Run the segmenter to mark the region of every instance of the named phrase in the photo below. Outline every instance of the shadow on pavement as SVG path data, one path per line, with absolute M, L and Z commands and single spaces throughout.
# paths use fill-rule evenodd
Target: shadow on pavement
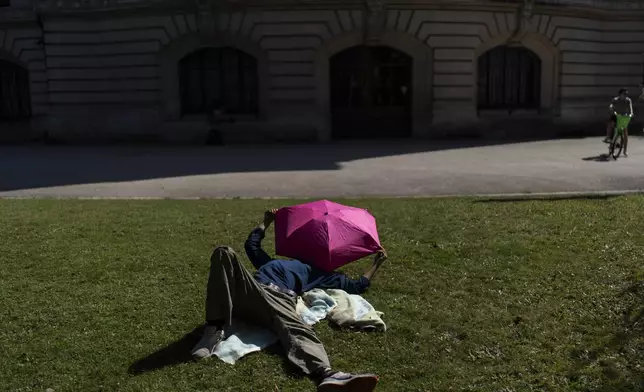
M 613 195 L 599 194 L 597 195 L 553 195 L 543 196 L 539 195 L 522 197 L 496 198 L 489 199 L 475 200 L 474 203 L 502 203 L 519 202 L 542 201 L 558 201 L 581 200 L 606 200 L 618 197 L 621 195 Z
M 353 141 L 324 144 L 305 144 L 238 146 L 213 147 L 209 146 L 48 146 L 0 146 L 0 192 L 71 185 L 137 181 L 164 178 L 232 173 L 255 172 L 340 170 L 341 163 L 363 159 L 420 153 L 522 143 L 547 140 L 542 138 L 513 140 L 464 139 L 445 141 Z
M 582 158 L 583 161 L 605 162 L 611 162 L 612 160 L 608 154 L 601 154 L 597 156 L 595 156 Z

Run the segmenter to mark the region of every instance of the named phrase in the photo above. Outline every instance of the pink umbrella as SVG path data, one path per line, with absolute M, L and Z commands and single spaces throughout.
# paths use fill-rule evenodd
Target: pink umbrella
M 363 257 L 373 254 L 382 249 L 377 231 L 375 218 L 366 210 L 342 205 L 325 200 L 283 208 L 277 211 L 275 222 L 276 253 L 282 256 L 294 258 L 329 272 Z

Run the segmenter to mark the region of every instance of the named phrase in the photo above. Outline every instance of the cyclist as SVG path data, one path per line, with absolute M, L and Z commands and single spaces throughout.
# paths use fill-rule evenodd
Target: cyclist
M 606 137 L 604 140 L 605 143 L 610 143 L 612 138 L 612 133 L 616 126 L 617 122 L 616 114 L 633 116 L 632 100 L 628 96 L 629 91 L 625 88 L 621 88 L 618 93 L 618 96 L 613 98 L 610 107 L 611 116 L 607 125 L 607 132 Z M 624 131 L 624 156 L 628 156 L 627 152 L 628 136 L 628 127 Z

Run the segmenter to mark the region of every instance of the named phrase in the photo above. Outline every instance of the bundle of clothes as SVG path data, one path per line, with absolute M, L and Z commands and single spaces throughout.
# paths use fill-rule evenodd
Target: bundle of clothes
M 342 290 L 332 289 L 325 290 L 319 289 L 314 289 L 299 296 L 296 310 L 298 314 L 306 324 L 312 326 L 325 319 L 341 328 L 347 328 L 358 331 L 365 331 L 386 332 L 386 325 L 382 319 L 383 313 L 375 310 L 373 306 L 360 295 L 350 294 Z M 248 324 L 238 320 L 234 320 L 232 327 L 226 331 L 226 338 L 216 349 L 214 354 L 223 361 L 232 365 L 245 355 L 259 351 L 276 343 L 279 338 L 268 329 Z

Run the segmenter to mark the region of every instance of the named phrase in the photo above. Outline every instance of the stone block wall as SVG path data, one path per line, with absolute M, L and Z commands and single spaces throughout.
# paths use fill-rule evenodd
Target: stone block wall
M 108 138 L 135 135 L 193 141 L 205 139 L 206 119 L 184 118 L 179 114 L 176 64 L 187 51 L 207 46 L 233 46 L 258 57 L 260 117 L 255 119 L 242 118 L 224 130 L 230 140 L 268 139 L 272 136 L 301 134 L 301 139 L 329 139 L 328 60 L 341 49 L 363 43 L 371 9 L 362 2 L 347 2 L 345 6 L 326 6 L 322 2 L 275 8 L 265 4 L 236 9 L 200 9 L 196 7 L 148 8 L 135 12 L 43 12 L 39 24 L 35 14 L 18 22 L 4 23 L 0 30 L 0 56 L 29 69 L 35 127 L 59 138 Z M 560 123 L 583 123 L 605 120 L 609 100 L 623 86 L 635 94 L 642 77 L 644 45 L 644 13 L 571 9 L 554 6 L 537 7 L 526 17 L 517 4 L 453 3 L 427 0 L 422 2 L 391 3 L 382 11 L 383 43 L 414 57 L 415 71 L 414 136 L 425 137 L 448 134 L 450 129 L 488 124 L 490 120 L 477 110 L 477 59 L 489 49 L 506 44 L 526 46 L 542 60 L 540 121 L 545 118 Z

